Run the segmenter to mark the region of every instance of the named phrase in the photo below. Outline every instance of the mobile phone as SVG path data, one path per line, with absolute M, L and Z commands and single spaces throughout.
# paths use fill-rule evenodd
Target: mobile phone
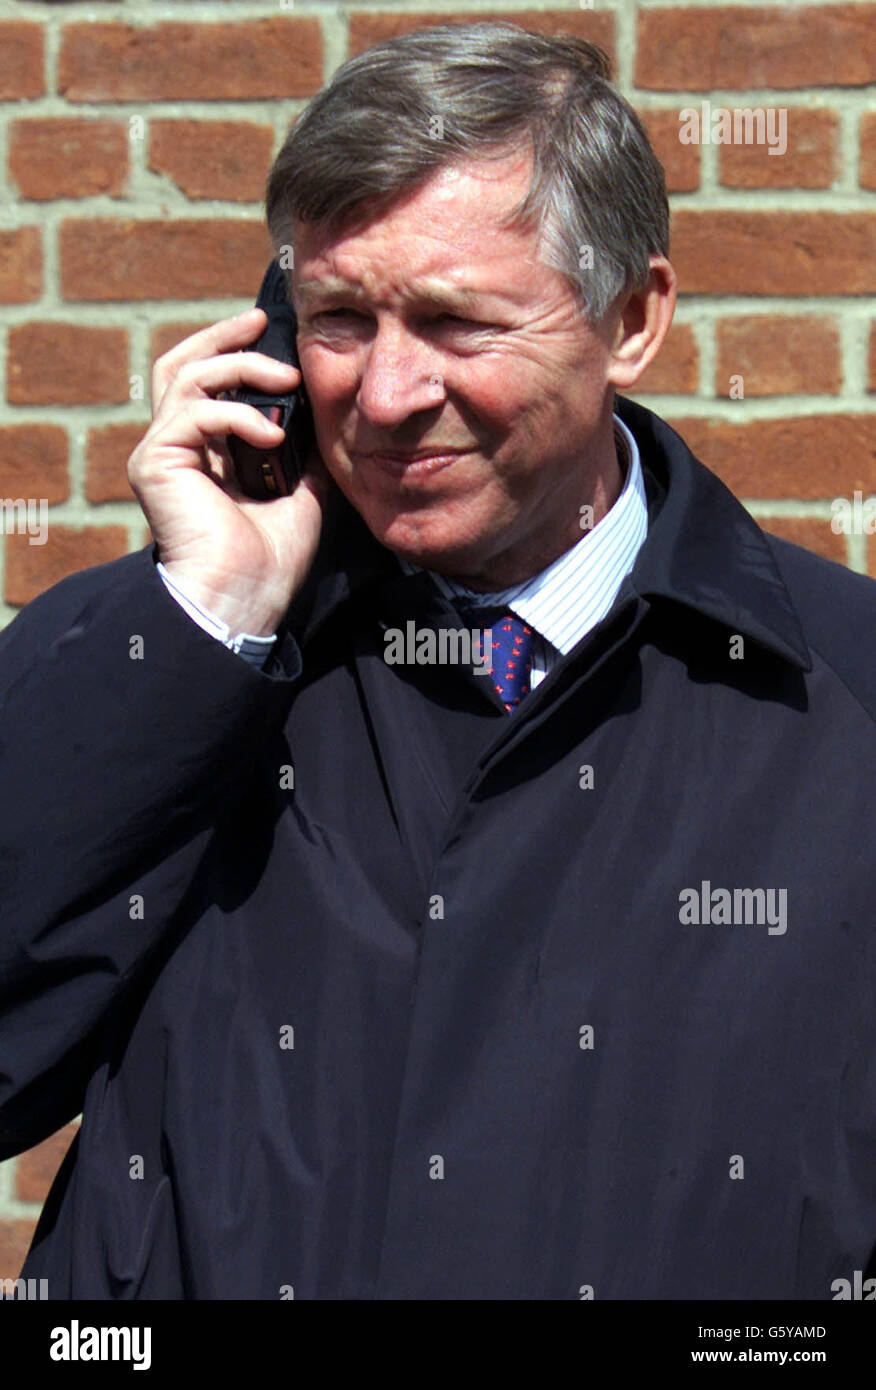
M 284 429 L 284 439 L 275 449 L 266 449 L 254 445 L 234 434 L 228 434 L 226 441 L 241 490 L 253 499 L 266 500 L 291 493 L 300 481 L 314 437 L 311 411 L 302 383 L 293 392 L 269 395 L 253 387 L 243 385 L 225 394 L 225 398 L 253 405 L 269 419 Z M 255 306 L 265 310 L 268 320 L 264 332 L 249 350 L 258 351 L 299 367 L 296 345 L 297 325 L 296 317 L 288 296 L 285 275 L 276 258 L 270 264 L 264 276 Z

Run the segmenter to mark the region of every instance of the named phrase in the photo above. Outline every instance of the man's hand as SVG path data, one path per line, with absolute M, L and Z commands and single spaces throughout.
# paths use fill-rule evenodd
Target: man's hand
M 315 448 L 298 487 L 291 495 L 267 501 L 250 500 L 240 490 L 223 437 L 232 432 L 256 446 L 277 447 L 283 432 L 251 405 L 214 398 L 245 383 L 268 392 L 287 392 L 299 385 L 300 371 L 256 351 L 236 351 L 262 334 L 267 316 L 258 308 L 234 318 L 222 320 L 183 340 L 155 362 L 152 377 L 153 423 L 128 460 L 128 479 L 150 525 L 161 559 L 168 572 L 235 633 L 243 631 L 255 636 L 273 633 L 313 565 L 330 478 Z

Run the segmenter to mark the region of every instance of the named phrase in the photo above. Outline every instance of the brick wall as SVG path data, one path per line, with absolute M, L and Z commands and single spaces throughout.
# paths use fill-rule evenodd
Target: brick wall
M 770 530 L 876 576 L 876 537 L 833 533 L 831 499 L 876 493 L 876 324 L 876 121 L 876 3 L 686 4 L 561 0 L 514 9 L 495 1 L 342 3 L 309 0 L 0 0 L 0 498 L 45 498 L 49 506 L 47 544 L 31 545 L 26 535 L 0 534 L 0 627 L 37 593 L 71 572 L 145 545 L 147 526 L 127 487 L 125 461 L 147 425 L 151 361 L 181 336 L 250 305 L 271 252 L 259 209 L 265 176 L 291 118 L 346 56 L 414 24 L 498 15 L 541 30 L 567 29 L 602 44 L 613 57 L 621 87 L 642 115 L 668 175 L 673 211 L 672 256 L 683 290 L 674 326 L 661 357 L 641 382 L 637 398 L 669 420 Z M 0 1166 L 0 1278 L 17 1275 L 47 1188 L 75 1131 L 75 1122 L 31 1152 Z M 763 144 L 682 144 L 678 112 L 708 100 L 713 108 L 769 107 L 787 110 L 787 150 L 777 157 Z

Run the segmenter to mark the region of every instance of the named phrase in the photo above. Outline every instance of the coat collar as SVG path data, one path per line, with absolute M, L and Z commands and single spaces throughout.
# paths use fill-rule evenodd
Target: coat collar
M 635 436 L 639 446 L 649 503 L 649 531 L 625 587 L 646 599 L 682 604 L 767 648 L 804 670 L 811 670 L 811 660 L 797 614 L 763 531 L 717 476 L 695 458 L 680 437 L 654 413 L 620 396 L 613 408 Z M 315 560 L 305 584 L 290 607 L 284 624 L 303 646 L 345 601 L 382 585 L 396 595 L 409 595 L 413 613 L 423 601 L 434 605 L 436 591 L 424 571 L 407 577 L 394 554 L 375 540 L 362 519 L 337 488 L 332 487 Z
M 811 670 L 811 661 L 802 628 L 764 532 L 720 479 L 695 458 L 679 435 L 654 413 L 628 400 L 618 399 L 615 409 L 637 438 L 649 495 L 649 532 L 630 577 L 631 587 L 643 597 L 678 602 L 753 640 L 805 670 Z

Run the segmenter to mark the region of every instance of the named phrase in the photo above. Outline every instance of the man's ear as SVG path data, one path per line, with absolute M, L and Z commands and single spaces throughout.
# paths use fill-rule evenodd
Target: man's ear
M 613 311 L 612 318 L 614 333 L 606 374 L 608 382 L 620 390 L 628 390 L 635 384 L 659 351 L 671 325 L 675 307 L 677 278 L 671 264 L 665 257 L 651 256 L 649 280 L 644 288 L 627 295 Z

